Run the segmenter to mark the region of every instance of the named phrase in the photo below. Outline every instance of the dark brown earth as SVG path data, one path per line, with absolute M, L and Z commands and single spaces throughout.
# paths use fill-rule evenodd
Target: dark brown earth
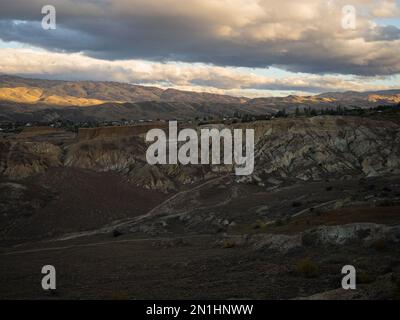
M 1 259 L 0 296 L 4 298 L 57 299 L 260 299 L 290 299 L 310 296 L 339 289 L 336 298 L 344 298 L 349 293 L 341 289 L 341 268 L 345 265 L 355 265 L 359 275 L 359 286 L 354 298 L 367 299 L 394 299 L 399 297 L 400 279 L 400 250 L 398 244 L 384 240 L 367 244 L 350 242 L 346 245 L 303 245 L 285 252 L 254 246 L 253 237 L 278 234 L 294 234 L 323 225 L 336 225 L 363 222 L 371 222 L 396 226 L 400 220 L 399 208 L 386 203 L 378 207 L 362 207 L 346 208 L 319 213 L 311 212 L 290 220 L 265 226 L 254 220 L 240 222 L 230 229 L 218 230 L 201 226 L 188 232 L 181 232 L 182 227 L 176 228 L 176 235 L 159 227 L 159 234 L 136 232 L 116 236 L 111 232 L 59 241 L 49 239 L 10 246 L 5 243 L 0 253 Z M 58 226 L 65 232 L 80 216 L 88 231 L 97 225 L 92 222 L 89 211 L 77 209 L 86 202 L 85 209 L 90 209 L 89 196 L 82 203 L 78 196 L 72 210 L 66 210 L 62 216 L 46 207 L 47 219 L 32 220 L 34 225 L 43 221 L 44 230 Z M 41 289 L 41 267 L 46 264 L 55 265 L 57 272 L 57 291 L 53 294 L 48 294 Z M 71 171 L 69 181 L 76 181 L 76 186 L 84 193 L 90 187 L 80 184 L 79 177 L 89 178 L 91 174 Z M 47 177 L 52 183 L 64 186 L 62 174 L 57 175 L 57 169 L 50 171 Z M 103 198 L 98 205 L 102 208 L 117 204 L 106 195 L 110 188 L 104 186 Z M 293 210 L 293 193 L 287 193 L 290 200 L 286 209 Z M 53 210 L 62 210 L 62 202 L 52 202 Z M 75 217 L 58 219 L 76 210 L 80 212 Z M 100 174 L 111 182 L 120 181 L 111 176 Z M 202 190 L 201 197 L 211 195 L 212 185 L 210 191 Z M 256 205 L 257 193 L 253 191 L 252 205 Z M 243 234 L 247 234 L 247 241 L 238 241 Z M 108 222 L 100 217 L 97 223 L 102 225 Z M 56 225 L 46 224 L 46 220 L 57 221 Z M 215 205 L 221 200 L 214 194 Z M 305 270 L 298 268 L 303 264 L 307 265 Z M 33 230 L 25 223 L 26 230 Z M 373 183 L 379 188 L 379 180 Z M 263 203 L 271 203 L 265 197 Z M 228 206 L 224 210 L 234 210 Z M 119 183 L 112 185 L 116 189 Z M 307 268 L 313 270 L 310 275 Z M 124 183 L 120 188 L 124 191 Z
M 29 191 L 24 197 L 38 206 L 31 210 L 15 223 L 7 228 L 7 240 L 14 239 L 19 242 L 58 236 L 68 233 L 95 229 L 114 221 L 144 214 L 167 197 L 165 194 L 136 187 L 119 175 L 114 173 L 100 173 L 87 170 L 71 168 L 52 168 L 44 174 L 27 179 L 21 184 Z M 10 202 L 15 200 L 9 198 Z
M 210 299 L 288 299 L 307 296 L 326 291 L 340 288 L 342 266 L 348 264 L 356 265 L 360 273 L 359 297 L 373 299 L 384 299 L 398 297 L 398 275 L 400 271 L 399 247 L 395 246 L 371 250 L 352 246 L 340 248 L 328 248 L 302 248 L 283 256 L 273 251 L 253 250 L 247 247 L 224 248 L 215 245 L 215 237 L 189 238 L 174 240 L 136 240 L 129 236 L 121 240 L 99 237 L 88 239 L 58 243 L 52 243 L 50 247 L 63 246 L 58 249 L 35 252 L 23 252 L 25 246 L 6 250 L 1 255 L 0 297 L 5 298 L 28 298 L 32 299 L 49 298 L 74 299 Z M 57 271 L 57 290 L 54 295 L 49 295 L 41 289 L 41 269 L 44 264 L 53 264 Z M 298 266 L 305 259 L 309 259 L 318 269 L 316 275 L 309 276 L 299 273 Z M 379 291 L 363 292 L 380 279 L 384 282 Z M 49 244 L 38 244 L 33 246 L 36 250 Z

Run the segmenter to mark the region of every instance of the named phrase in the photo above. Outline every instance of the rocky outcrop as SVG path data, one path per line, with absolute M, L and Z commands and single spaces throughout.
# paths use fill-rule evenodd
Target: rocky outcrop
M 270 121 L 262 121 L 232 125 L 236 128 L 254 128 L 256 133 L 255 166 L 253 174 L 249 176 L 238 177 L 237 181 L 245 183 L 254 183 L 262 186 L 269 185 L 276 187 L 288 179 L 306 180 L 343 179 L 358 177 L 371 177 L 392 174 L 400 174 L 400 125 L 387 121 L 376 121 L 364 118 L 321 116 L 310 118 L 278 119 Z M 35 173 L 40 173 L 50 166 L 62 165 L 93 170 L 102 172 L 113 171 L 123 174 L 138 186 L 166 191 L 180 189 L 182 185 L 194 183 L 210 177 L 229 172 L 233 168 L 226 166 L 188 166 L 174 165 L 148 166 L 145 157 L 147 147 L 142 134 L 151 127 L 147 126 L 138 129 L 133 127 L 117 128 L 104 128 L 81 130 L 77 140 L 67 147 L 62 162 L 60 148 L 49 143 L 15 142 L 6 141 L 2 143 L 1 165 L 0 170 L 4 176 L 16 178 L 23 178 Z
M 61 157 L 61 149 L 55 145 L 45 142 L 31 142 L 9 141 L 4 141 L 0 141 L 0 174 L 10 179 L 19 180 L 45 171 L 50 167 L 62 166 Z
M 320 116 L 311 118 L 281 119 L 273 121 L 258 122 L 254 124 L 257 142 L 255 153 L 255 170 L 252 176 L 241 178 L 245 182 L 257 182 L 266 180 L 273 176 L 281 178 L 295 178 L 303 180 L 320 180 L 328 178 L 341 179 L 357 176 L 373 177 L 388 174 L 400 174 L 400 126 L 388 121 L 382 122 L 361 118 Z
M 64 166 L 93 170 L 101 172 L 107 172 L 112 171 L 120 173 L 127 177 L 132 184 L 148 189 L 157 189 L 165 192 L 178 190 L 181 186 L 201 181 L 206 177 L 212 177 L 211 171 L 202 166 L 161 165 L 159 166 L 153 166 L 148 164 L 145 157 L 147 148 L 143 137 L 129 135 L 129 136 L 102 138 L 83 140 L 69 146 L 66 153 L 64 161 Z
M 233 125 L 239 128 L 254 128 L 256 136 L 255 159 L 255 169 L 252 175 L 238 178 L 238 181 L 267 185 L 271 181 L 283 181 L 288 178 L 302 180 L 345 179 L 355 177 L 369 177 L 400 173 L 400 126 L 394 123 L 353 117 L 320 116 L 311 118 L 278 119 L 271 121 L 263 121 Z M 192 183 L 203 179 L 207 170 L 211 173 L 218 167 L 184 166 L 163 166 L 151 167 L 146 165 L 145 156 L 146 147 L 143 137 L 125 138 L 114 136 L 112 132 L 113 128 L 109 128 L 110 136 L 94 131 L 95 139 L 80 142 L 70 147 L 65 161 L 65 165 L 104 171 L 116 170 L 126 174 L 138 183 L 150 188 L 169 190 L 179 189 L 179 185 Z M 225 167 L 227 172 L 232 168 Z M 221 165 L 218 169 L 224 170 Z
M 369 284 L 364 284 L 358 285 L 356 290 L 345 290 L 341 288 L 326 291 L 314 294 L 310 296 L 296 298 L 296 300 L 390 300 L 394 298 L 398 299 L 397 295 L 398 289 L 398 280 L 395 274 L 391 273 L 387 274 L 379 277 L 373 282 Z
M 301 234 L 297 235 L 265 235 L 255 239 L 253 246 L 256 250 L 268 248 L 268 249 L 278 251 L 282 253 L 286 253 L 292 249 L 296 248 L 301 246 L 302 242 L 301 241 Z
M 277 251 L 284 254 L 293 249 L 304 246 L 308 247 L 315 246 L 335 245 L 339 246 L 347 244 L 359 244 L 367 246 L 374 245 L 379 242 L 383 241 L 387 242 L 396 243 L 400 242 L 400 225 L 390 227 L 385 225 L 369 223 L 355 223 L 351 224 L 330 226 L 322 226 L 292 235 L 278 234 L 261 234 L 250 236 L 246 235 L 229 240 L 237 245 L 250 245 L 256 250 L 270 250 Z
M 320 245 L 342 245 L 348 243 L 352 243 L 359 242 L 369 244 L 383 240 L 393 242 L 400 242 L 400 226 L 396 226 L 392 227 L 388 226 L 370 223 L 357 223 L 338 226 L 322 226 L 316 229 L 305 232 L 302 237 L 302 243 L 307 246 Z
M 97 171 L 119 171 L 123 173 L 128 173 L 131 166 L 132 166 L 139 161 L 145 162 L 145 147 L 143 142 L 137 137 L 127 137 L 120 139 L 115 139 L 111 138 L 107 139 L 97 139 L 88 141 L 84 140 L 71 145 L 67 148 L 64 163 L 65 166 L 89 169 Z

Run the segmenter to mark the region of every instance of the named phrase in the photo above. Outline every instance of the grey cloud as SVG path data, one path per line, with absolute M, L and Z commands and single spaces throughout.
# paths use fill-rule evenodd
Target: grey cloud
M 400 29 L 395 26 L 377 26 L 372 32 L 368 32 L 365 36 L 366 41 L 386 41 L 399 40 L 400 38 Z
M 153 2 L 153 7 L 149 9 L 145 1 L 113 1 L 109 0 L 80 2 L 72 0 L 62 2 L 58 0 L 54 1 L 57 11 L 58 30 L 47 31 L 40 29 L 40 7 L 43 1 L 32 1 L 14 0 L 13 2 L 0 0 L 0 6 L 5 9 L 0 12 L 0 38 L 6 41 L 18 41 L 52 50 L 72 52 L 82 52 L 91 57 L 111 60 L 122 59 L 143 59 L 157 61 L 176 61 L 209 63 L 222 66 L 259 67 L 278 66 L 289 71 L 313 73 L 333 73 L 367 75 L 387 75 L 400 73 L 400 40 L 399 29 L 393 26 L 375 28 L 371 31 L 357 30 L 353 33 L 340 30 L 340 18 L 329 15 L 317 17 L 318 21 L 312 21 L 323 11 L 307 12 L 308 6 L 299 7 L 305 11 L 304 15 L 311 14 L 309 20 L 304 20 L 299 9 L 275 11 L 268 15 L 267 9 L 271 1 L 248 1 L 260 7 L 259 12 L 265 11 L 265 17 L 256 17 L 258 11 L 249 6 L 249 21 L 241 22 L 241 8 L 226 8 L 226 16 L 219 10 L 210 7 L 209 11 L 203 8 L 209 1 L 185 1 L 186 5 L 183 9 L 177 6 L 183 2 L 170 0 Z M 297 2 L 281 1 L 285 8 L 291 8 Z M 309 1 L 305 1 L 311 10 L 321 10 Z M 27 20 L 26 24 L 13 24 L 12 19 Z M 193 2 L 193 13 L 187 8 L 189 2 Z M 300 29 L 309 22 L 310 28 Z M 175 4 L 176 8 L 169 7 L 164 4 Z M 237 4 L 244 6 L 244 1 Z M 276 24 L 269 25 L 270 20 Z
M 58 51 L 67 51 L 72 52 L 83 51 L 95 48 L 100 49 L 97 45 L 98 44 L 98 40 L 81 32 L 60 27 L 55 30 L 47 31 L 49 30 L 43 30 L 40 22 L 27 21 L 24 23 L 17 22 L 10 20 L 0 20 L 0 38 L 4 41 L 15 41 Z
M 138 60 L 118 61 L 110 61 L 97 59 L 78 54 L 59 53 L 20 48 L 3 48 L 0 52 L 0 73 L 21 75 L 31 77 L 46 78 L 64 80 L 91 80 L 129 82 L 131 83 L 173 87 L 186 90 L 198 90 L 222 93 L 244 92 L 248 89 L 252 90 L 299 91 L 313 93 L 326 91 L 361 90 L 375 90 L 392 88 L 392 86 L 375 84 L 369 77 L 358 77 L 351 79 L 347 77 L 337 76 L 307 75 L 293 75 L 283 78 L 273 78 L 234 68 L 223 68 L 210 65 L 163 63 Z M 386 78 L 381 76 L 382 81 Z

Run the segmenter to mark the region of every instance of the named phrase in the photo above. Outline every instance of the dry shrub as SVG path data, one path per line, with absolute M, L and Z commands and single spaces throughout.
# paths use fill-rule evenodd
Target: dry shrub
M 230 240 L 226 240 L 228 239 L 224 240 L 222 244 L 223 248 L 227 249 L 232 248 L 233 248 L 237 245 L 236 244 L 234 241 Z
M 319 269 L 318 265 L 309 258 L 304 258 L 297 263 L 296 269 L 297 273 L 304 277 L 309 278 L 314 278 L 318 277 L 319 273 Z

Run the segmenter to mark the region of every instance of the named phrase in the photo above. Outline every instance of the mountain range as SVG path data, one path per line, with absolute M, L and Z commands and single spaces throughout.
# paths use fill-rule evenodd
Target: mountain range
M 149 86 L 134 85 L 125 83 L 92 81 L 67 81 L 35 79 L 6 75 L 0 75 L 0 120 L 7 121 L 50 121 L 61 119 L 74 121 L 101 120 L 113 120 L 128 119 L 132 120 L 149 119 L 190 119 L 196 117 L 214 117 L 231 116 L 237 112 L 254 115 L 267 114 L 272 114 L 284 109 L 290 113 L 297 108 L 329 109 L 339 106 L 369 108 L 381 105 L 400 103 L 400 89 L 396 90 L 360 92 L 351 91 L 345 92 L 332 92 L 311 96 L 300 96 L 292 95 L 285 97 L 247 98 L 201 92 L 184 91 L 173 89 L 165 89 Z

